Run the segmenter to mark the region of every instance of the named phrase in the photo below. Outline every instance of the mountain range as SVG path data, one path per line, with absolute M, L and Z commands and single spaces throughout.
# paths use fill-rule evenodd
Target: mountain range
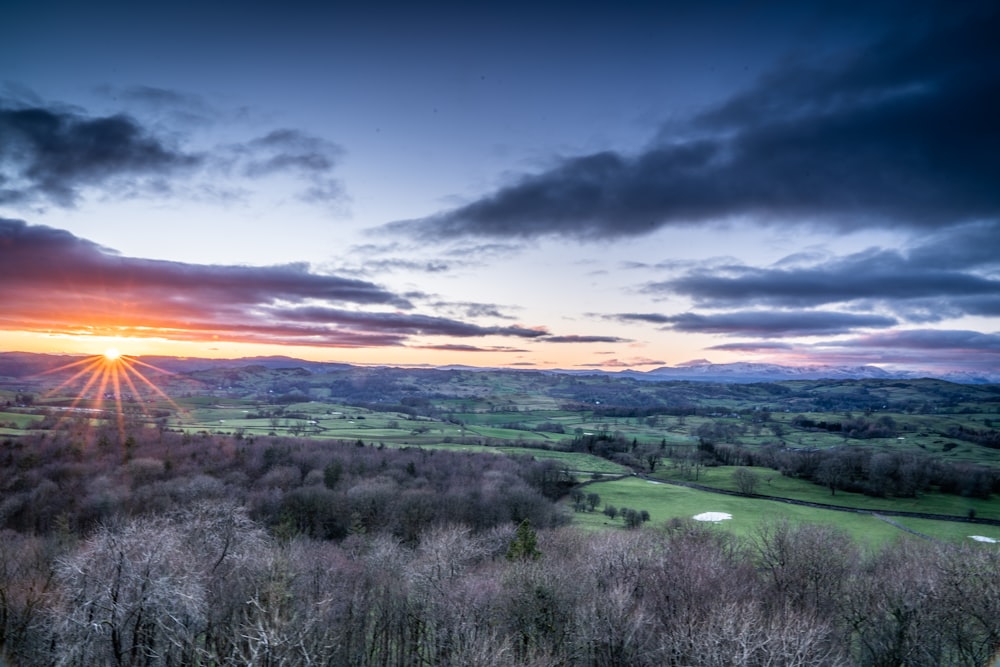
M 695 381 L 719 383 L 746 383 L 796 380 L 907 379 L 934 378 L 961 384 L 987 384 L 1000 383 L 1000 373 L 986 372 L 946 372 L 887 370 L 873 365 L 853 366 L 813 365 L 795 366 L 746 362 L 715 364 L 705 360 L 696 360 L 673 366 L 665 366 L 647 371 L 626 370 L 612 371 L 600 369 L 577 370 L 515 371 L 581 375 L 606 375 L 612 377 L 626 377 L 644 381 Z M 250 357 L 231 359 L 221 359 L 145 356 L 140 358 L 142 362 L 171 373 L 187 373 L 201 370 L 242 368 L 252 366 L 268 368 L 301 368 L 311 373 L 323 373 L 354 368 L 349 364 L 330 362 L 315 362 L 284 356 Z M 79 360 L 84 357 L 18 352 L 0 352 L 0 378 L 18 379 L 45 373 Z M 498 371 L 511 369 L 466 366 L 443 366 L 441 370 Z
M 962 384 L 990 384 L 1000 382 L 1000 374 L 984 372 L 977 373 L 959 372 L 938 373 L 927 371 L 887 370 L 873 365 L 850 366 L 815 365 L 801 366 L 789 366 L 763 363 L 739 362 L 724 364 L 715 364 L 705 361 L 698 361 L 675 366 L 666 366 L 644 372 L 623 371 L 622 373 L 643 380 L 677 380 L 734 383 L 757 382 L 770 382 L 788 380 L 900 379 L 934 378 Z

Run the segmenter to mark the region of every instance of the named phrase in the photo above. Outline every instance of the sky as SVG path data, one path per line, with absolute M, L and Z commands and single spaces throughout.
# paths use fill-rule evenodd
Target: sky
M 940 371 L 1000 371 L 1000 12 L 996 2 L 767 2 L 385 3 L 212 1 L 133 2 L 10 0 L 0 8 L 0 350 L 93 355 L 113 346 L 125 354 L 217 357 L 285 355 L 312 360 L 366 364 L 647 370 L 697 361 L 856 365 Z

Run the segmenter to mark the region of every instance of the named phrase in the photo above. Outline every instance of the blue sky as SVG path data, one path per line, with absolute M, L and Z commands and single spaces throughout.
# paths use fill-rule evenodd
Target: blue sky
M 175 3 L 13 1 L 0 10 L 0 333 L 0 349 L 80 353 L 116 346 L 126 353 L 225 356 L 277 354 L 360 363 L 647 369 L 693 360 L 869 364 L 905 368 L 1000 370 L 1000 130 L 1000 17 L 994 2 L 818 3 L 766 2 L 517 4 Z

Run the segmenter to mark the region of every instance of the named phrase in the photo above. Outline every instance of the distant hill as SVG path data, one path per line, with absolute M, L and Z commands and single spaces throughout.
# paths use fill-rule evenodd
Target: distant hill
M 642 381 L 686 381 L 720 383 L 747 383 L 798 380 L 852 380 L 869 379 L 880 380 L 933 378 L 961 384 L 987 384 L 1000 383 L 1000 373 L 890 371 L 874 366 L 834 366 L 828 365 L 794 366 L 745 362 L 714 364 L 703 359 L 674 366 L 666 366 L 647 371 L 609 371 L 601 369 L 581 370 L 545 370 L 511 369 L 465 366 L 444 366 L 436 370 L 497 371 L 573 375 L 596 375 L 631 378 Z M 255 367 L 272 370 L 301 368 L 314 375 L 367 367 L 341 363 L 315 362 L 284 356 L 247 357 L 232 359 L 220 359 L 154 356 L 143 356 L 141 361 L 170 373 L 182 373 Z M 85 356 L 40 354 L 20 352 L 0 352 L 0 378 L 20 379 L 38 375 L 79 360 Z
M 313 373 L 321 373 L 336 370 L 346 370 L 352 368 L 351 364 L 319 362 L 315 362 L 284 356 L 263 356 L 228 359 L 185 358 L 161 356 L 144 356 L 139 358 L 144 362 L 169 372 L 178 373 L 219 369 L 232 369 L 253 366 L 274 369 L 301 368 Z
M 319 373 L 353 368 L 348 364 L 314 362 L 283 356 L 249 357 L 233 359 L 220 359 L 159 356 L 143 356 L 138 358 L 143 362 L 170 373 L 186 373 L 219 369 L 231 369 L 255 366 L 269 369 L 290 368 L 303 368 L 312 373 Z M 49 372 L 66 365 L 85 359 L 89 355 L 59 355 L 21 352 L 0 352 L 0 377 L 18 379 Z
M 769 382 L 789 380 L 900 379 L 935 378 L 963 384 L 984 384 L 1000 382 L 1000 373 L 939 373 L 915 371 L 889 371 L 872 365 L 848 366 L 814 365 L 810 366 L 787 366 L 772 364 L 740 362 L 725 364 L 716 364 L 700 361 L 672 367 L 663 367 L 645 372 L 624 372 L 631 377 L 647 380 L 676 380 L 743 383 L 748 382 Z
M 787 366 L 773 364 L 742 362 L 723 364 L 715 364 L 705 361 L 697 361 L 674 366 L 666 366 L 647 371 L 626 370 L 620 371 L 608 371 L 601 369 L 575 370 L 558 370 L 546 372 L 576 375 L 604 375 L 630 378 L 642 381 L 678 381 L 720 383 L 742 383 L 775 382 L 797 380 L 887 380 L 938 379 L 960 384 L 991 384 L 1000 383 L 1000 373 L 977 373 L 961 372 L 939 373 L 928 371 L 890 371 L 874 366 L 833 366 L 829 365 Z

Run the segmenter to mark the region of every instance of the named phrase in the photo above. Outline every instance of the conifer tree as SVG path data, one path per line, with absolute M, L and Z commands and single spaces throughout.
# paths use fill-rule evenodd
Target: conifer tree
M 536 560 L 542 555 L 537 546 L 537 536 L 536 531 L 530 526 L 530 521 L 526 518 L 519 525 L 505 557 L 510 561 L 521 560 Z

